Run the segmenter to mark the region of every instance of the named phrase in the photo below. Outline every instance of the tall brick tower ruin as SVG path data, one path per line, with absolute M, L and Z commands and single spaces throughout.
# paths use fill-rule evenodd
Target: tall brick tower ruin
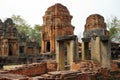
M 42 53 L 49 52 L 55 52 L 55 37 L 60 36 L 69 35 L 73 35 L 74 31 L 74 28 L 71 23 L 72 16 L 70 14 L 67 8 L 61 4 L 59 3 L 56 4 L 52 6 L 47 9 L 44 16 L 43 17 L 43 24 L 41 33 L 42 37 L 42 47 L 41 51 Z
M 98 14 L 93 14 L 89 16 L 86 21 L 84 33 L 84 38 L 82 38 L 82 59 L 84 60 L 88 59 L 87 60 L 91 59 L 97 62 L 101 63 L 102 67 L 105 67 L 110 68 L 110 55 L 111 57 L 110 52 L 111 54 L 110 45 L 109 32 L 107 31 L 106 24 L 104 21 L 104 17 Z

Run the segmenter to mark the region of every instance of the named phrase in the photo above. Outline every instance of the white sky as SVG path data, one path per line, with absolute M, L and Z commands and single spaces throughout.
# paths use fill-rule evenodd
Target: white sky
M 81 36 L 84 30 L 85 21 L 86 19 L 89 15 L 97 13 L 102 15 L 102 17 L 103 15 L 106 21 L 108 19 L 112 17 L 110 16 L 114 16 L 118 17 L 119 20 L 120 18 L 120 0 L 0 0 L 0 18 L 3 20 L 7 18 L 12 16 L 13 14 L 15 15 L 19 15 L 24 19 L 28 22 L 27 23 L 33 26 L 34 24 L 38 24 L 42 25 L 43 21 L 42 22 L 42 17 L 47 9 L 49 7 L 55 4 L 56 3 L 60 3 L 67 7 L 70 12 L 70 13 L 73 17 L 72 21 L 72 25 L 75 26 L 75 34 L 79 37 Z

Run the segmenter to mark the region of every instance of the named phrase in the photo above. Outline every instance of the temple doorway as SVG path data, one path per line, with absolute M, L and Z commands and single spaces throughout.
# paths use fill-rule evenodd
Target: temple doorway
M 50 52 L 50 41 L 48 41 L 46 45 L 46 52 Z
M 12 52 L 13 49 L 11 43 L 9 46 L 9 55 L 8 53 L 9 56 L 13 55 L 13 50 Z
M 24 46 L 20 46 L 19 49 L 20 49 L 20 53 L 24 53 Z

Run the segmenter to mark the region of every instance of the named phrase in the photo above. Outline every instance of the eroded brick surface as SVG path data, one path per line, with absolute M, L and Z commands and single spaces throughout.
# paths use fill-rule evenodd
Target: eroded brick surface
M 47 70 L 48 72 L 52 71 L 56 71 L 57 69 L 57 64 L 55 60 L 49 60 L 51 61 L 47 61 Z
M 8 73 L 17 74 L 25 75 L 30 76 L 35 76 L 43 74 L 47 72 L 47 70 L 46 63 L 42 63 L 44 62 L 40 63 L 36 63 L 23 66 L 24 67 L 17 68 L 13 70 L 9 70 Z
M 118 71 L 119 69 L 119 68 L 115 60 L 111 62 L 111 70 L 114 71 Z
M 96 63 L 92 61 L 81 61 L 79 62 L 74 62 L 71 67 L 71 70 L 85 72 L 95 72 L 95 73 L 99 72 L 102 68 L 100 64 L 98 63 Z
M 53 53 L 53 51 L 54 53 L 56 49 L 55 48 L 55 37 L 60 36 L 69 35 L 73 35 L 74 31 L 74 26 L 71 24 L 72 16 L 71 16 L 69 11 L 66 6 L 63 5 L 59 3 L 56 4 L 52 6 L 47 9 L 44 16 L 43 17 L 43 24 L 41 29 L 42 35 L 42 44 L 41 48 L 42 46 L 41 51 L 42 53 L 49 52 Z

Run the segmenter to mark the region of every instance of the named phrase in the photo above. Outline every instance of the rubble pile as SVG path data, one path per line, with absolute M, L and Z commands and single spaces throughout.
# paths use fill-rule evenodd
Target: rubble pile
M 46 62 L 47 64 L 47 72 L 54 71 L 58 70 L 57 69 L 57 64 L 55 60 L 51 60 Z
M 15 74 L 0 74 L 0 80 L 30 80 L 30 78 L 26 76 Z
M 112 59 L 111 64 L 111 70 L 114 71 L 118 71 L 119 69 L 118 65 L 117 65 L 116 61 L 113 61 Z
M 7 70 L 5 73 L 19 74 L 22 75 L 31 76 L 29 77 L 34 76 L 35 76 L 39 75 L 44 74 L 51 71 L 56 71 L 57 69 L 57 63 L 55 61 L 49 60 L 51 61 L 37 63 L 28 64 L 24 65 L 21 67 L 17 67 L 11 70 Z
M 40 63 L 35 63 L 27 65 L 23 65 L 23 67 L 16 68 L 12 70 L 9 70 L 7 73 L 17 74 L 31 76 L 35 76 L 43 74 L 47 72 L 47 70 L 46 63 L 42 62 Z
M 84 73 L 90 76 L 98 76 L 99 75 L 102 76 L 103 79 L 107 79 L 109 76 L 108 75 L 109 74 L 109 70 L 106 68 L 101 67 L 100 63 L 97 62 L 95 62 L 91 60 L 81 61 L 80 62 L 73 63 L 71 67 L 71 70 L 73 70 L 73 71 L 80 71 L 81 73 Z M 89 72 L 90 74 L 88 74 Z M 88 78 L 87 80 L 89 80 Z M 91 75 L 91 74 L 93 74 Z
M 13 70 L 4 71 L 0 71 L 0 80 L 15 80 L 13 79 L 22 80 L 111 80 L 112 78 L 118 80 L 120 79 L 120 72 L 118 72 L 117 66 L 113 63 L 111 64 L 114 70 L 111 70 L 112 72 L 106 68 L 100 67 L 102 66 L 98 63 L 96 63 L 92 61 L 82 61 L 74 63 L 73 64 L 71 67 L 71 70 L 57 71 L 57 63 L 54 61 L 48 60 L 50 61 L 45 62 L 35 63 L 31 64 L 23 65 L 23 67 L 13 69 Z
M 104 75 L 97 73 L 98 74 L 91 73 L 85 72 L 87 73 L 82 73 L 79 71 L 72 71 L 68 70 L 66 71 L 59 71 L 49 72 L 46 74 L 41 75 L 41 76 L 34 77 L 31 79 L 35 80 L 33 79 L 40 80 L 105 80 L 108 79 L 104 77 Z
M 71 70 L 75 71 L 79 71 L 83 73 L 86 72 L 92 72 L 96 73 L 101 72 L 99 71 L 103 69 L 100 64 L 100 63 L 92 61 L 93 60 L 84 60 L 86 61 L 75 62 L 72 64 L 71 69 Z

